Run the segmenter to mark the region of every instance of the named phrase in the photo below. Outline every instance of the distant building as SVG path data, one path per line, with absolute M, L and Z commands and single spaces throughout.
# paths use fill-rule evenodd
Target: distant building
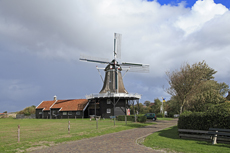
M 49 119 L 56 118 L 71 118 L 88 116 L 88 110 L 86 109 L 89 103 L 90 102 L 86 99 L 77 99 L 61 100 L 57 100 L 56 96 L 55 95 L 54 100 L 50 101 L 42 101 L 36 108 L 36 118 L 44 118 L 46 119 L 51 118 Z

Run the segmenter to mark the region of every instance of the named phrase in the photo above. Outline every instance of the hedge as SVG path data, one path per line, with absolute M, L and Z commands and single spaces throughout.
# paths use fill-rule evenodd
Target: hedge
M 226 103 L 225 103 L 223 104 L 222 104 L 214 106 L 205 112 L 186 112 L 181 114 L 178 121 L 178 128 L 181 129 L 186 129 L 203 130 L 207 130 L 210 128 L 217 128 L 230 129 L 230 104 Z
M 157 118 L 163 118 L 163 114 L 162 113 L 158 113 L 157 115 L 156 113 Z
M 138 115 L 136 116 L 137 118 L 137 122 L 146 122 L 147 119 L 146 116 L 142 115 Z M 127 121 L 133 121 L 134 123 L 135 119 L 135 116 L 133 115 L 127 115 Z M 118 121 L 125 121 L 125 115 L 120 115 L 122 116 L 118 116 L 118 119 L 117 117 Z

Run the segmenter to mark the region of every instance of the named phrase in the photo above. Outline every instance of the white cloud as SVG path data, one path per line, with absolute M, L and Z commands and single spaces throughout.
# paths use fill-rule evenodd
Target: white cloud
M 229 83 L 228 77 L 230 73 L 227 69 L 227 65 L 229 65 L 230 47 L 230 35 L 229 31 L 230 23 L 230 13 L 228 9 L 220 4 L 215 4 L 213 0 L 198 0 L 192 8 L 185 8 L 184 3 L 182 3 L 177 6 L 165 5 L 161 6 L 157 1 L 149 2 L 141 0 L 124 1 L 110 0 L 103 0 L 99 1 L 91 0 L 73 0 L 65 1 L 47 0 L 33 1 L 26 0 L 16 1 L 0 1 L 0 55 L 5 55 L 3 64 L 5 70 L 9 67 L 4 63 L 13 63 L 13 57 L 27 60 L 26 57 L 35 58 L 34 63 L 25 62 L 22 67 L 19 59 L 16 67 L 11 66 L 9 72 L 5 71 L 3 79 L 1 75 L 0 80 L 6 80 L 0 89 L 0 96 L 5 93 L 15 95 L 12 97 L 23 96 L 32 89 L 31 95 L 35 95 L 39 90 L 48 97 L 52 97 L 53 94 L 60 93 L 63 98 L 67 93 L 71 93 L 70 97 L 76 97 L 73 93 L 82 94 L 81 99 L 86 94 L 90 94 L 101 90 L 101 81 L 95 68 L 96 64 L 89 64 L 81 62 L 77 62 L 80 54 L 112 59 L 113 55 L 113 33 L 117 32 L 122 34 L 122 61 L 150 64 L 150 74 L 145 74 L 131 73 L 126 76 L 124 81 L 127 91 L 135 92 L 143 94 L 143 101 L 148 100 L 153 101 L 154 98 L 166 96 L 160 88 L 168 85 L 165 76 L 165 72 L 177 69 L 185 62 L 192 64 L 204 60 L 206 61 L 208 65 L 218 71 L 216 78 Z M 11 71 L 16 71 L 20 74 L 23 68 L 26 78 L 20 77 L 15 75 L 14 78 L 6 79 L 11 75 Z M 52 83 L 57 80 L 64 86 L 68 81 L 68 86 L 58 88 L 53 91 L 48 86 L 58 87 Z M 35 82 L 31 81 L 31 75 L 29 71 L 27 65 L 39 70 L 33 75 Z M 37 101 L 45 100 L 42 95 Z M 11 52 L 10 56 L 6 56 L 5 52 Z M 92 67 L 91 71 L 84 70 Z M 15 100 L 8 96 L 11 101 Z M 17 82 L 11 80 L 21 80 Z M 77 85 L 81 85 L 81 90 Z M 27 81 L 29 76 L 30 82 Z M 16 57 L 13 56 L 15 52 Z
M 220 16 L 229 11 L 226 7 L 221 4 L 215 4 L 213 0 L 198 0 L 194 5 L 189 12 L 183 15 L 181 15 L 175 25 L 184 30 L 186 36 L 196 31 L 200 30 L 205 23 L 209 21 L 218 16 Z

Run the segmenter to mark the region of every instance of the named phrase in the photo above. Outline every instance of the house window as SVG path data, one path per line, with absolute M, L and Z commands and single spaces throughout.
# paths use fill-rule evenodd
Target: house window
M 68 111 L 68 115 L 72 115 L 72 114 L 71 110 L 69 113 Z
M 111 100 L 109 99 L 107 99 L 107 104 L 111 104 Z
M 47 113 L 50 115 L 50 112 Z
M 67 112 L 63 112 L 63 115 L 67 115 Z
M 77 110 L 76 115 L 80 115 L 80 112 L 78 111 Z
M 43 112 L 39 112 L 40 116 L 42 113 Z
M 51 114 L 55 115 L 56 114 L 56 110 L 51 111 L 54 112 Z
M 107 113 L 111 113 L 111 109 L 109 107 L 107 110 Z

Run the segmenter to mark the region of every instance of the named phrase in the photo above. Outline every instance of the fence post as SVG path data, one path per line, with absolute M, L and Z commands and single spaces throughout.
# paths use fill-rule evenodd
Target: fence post
M 125 114 L 125 122 L 127 126 L 127 116 Z
M 96 129 L 98 129 L 98 119 L 96 117 Z
M 68 134 L 70 134 L 70 121 L 68 121 Z
M 20 125 L 18 125 L 18 142 L 20 142 Z
M 76 121 L 76 117 L 75 115 L 75 119 Z

